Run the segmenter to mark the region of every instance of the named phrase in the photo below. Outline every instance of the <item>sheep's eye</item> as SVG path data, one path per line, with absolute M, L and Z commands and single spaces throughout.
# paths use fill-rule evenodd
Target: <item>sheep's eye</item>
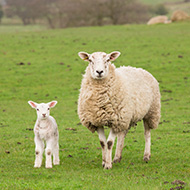
M 50 108 L 47 109 L 50 110 Z
M 39 109 L 36 110 L 39 111 Z
M 107 60 L 105 61 L 108 62 L 111 60 L 109 59 Z
M 89 62 L 93 64 L 94 64 L 90 58 L 89 61 Z

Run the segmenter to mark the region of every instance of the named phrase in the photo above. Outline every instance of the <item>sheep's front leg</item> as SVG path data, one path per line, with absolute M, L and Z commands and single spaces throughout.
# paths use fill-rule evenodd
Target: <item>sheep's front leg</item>
M 151 135 L 150 130 L 151 130 L 148 125 L 148 124 L 144 119 L 144 131 L 145 129 L 144 134 L 145 140 L 145 144 L 144 159 L 143 157 L 144 161 L 148 162 L 150 159 L 151 153 L 151 149 L 150 151 L 151 147 L 150 149 L 151 145 Z
M 45 167 L 48 168 L 52 168 L 52 148 L 53 140 L 52 139 L 48 139 L 46 142 L 46 148 L 45 152 L 46 156 L 46 162 Z
M 106 138 L 104 132 L 104 128 L 102 127 L 100 128 L 98 128 L 97 131 L 99 136 L 100 144 L 102 148 L 102 165 L 104 168 L 106 161 L 106 148 L 107 150 Z
M 107 149 L 106 158 L 106 162 L 104 167 L 105 169 L 109 169 L 112 168 L 112 150 L 116 136 L 117 134 L 113 132 L 113 129 L 111 128 L 108 138 L 107 143 Z
M 113 162 L 116 163 L 121 161 L 122 157 L 122 152 L 124 144 L 124 140 L 126 135 L 128 131 L 126 130 L 127 131 L 123 131 L 119 133 L 118 132 L 117 139 L 116 151 L 115 156 Z
M 34 167 L 37 168 L 41 167 L 42 163 L 42 160 L 44 148 L 44 144 L 42 140 L 37 136 L 39 135 L 35 135 L 34 142 L 35 140 L 35 155 L 36 153 L 35 158 L 35 162 Z
M 59 155 L 59 146 L 58 142 L 57 142 L 54 148 L 53 153 L 53 164 L 55 165 L 59 165 L 60 164 Z

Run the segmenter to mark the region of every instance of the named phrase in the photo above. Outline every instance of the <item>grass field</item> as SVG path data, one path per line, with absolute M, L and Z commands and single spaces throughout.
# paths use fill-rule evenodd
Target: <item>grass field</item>
M 190 79 L 190 23 L 179 23 L 175 24 L 150 26 L 142 25 L 131 25 L 75 28 L 60 30 L 52 30 L 24 28 L 9 28 L 0 26 L 0 149 L 0 189 L 35 189 L 54 189 L 59 190 L 64 189 L 78 189 L 147 190 L 165 190 L 178 188 L 190 189 Z M 137 127 L 131 129 L 126 138 L 123 153 L 123 158 L 120 164 L 115 164 L 111 170 L 104 170 L 101 165 L 101 150 L 97 134 L 92 134 L 80 124 L 77 114 L 77 102 L 82 75 L 87 65 L 76 55 L 80 51 L 86 51 L 90 53 L 97 51 L 110 52 L 116 50 L 120 51 L 121 55 L 115 62 L 115 66 L 128 65 L 144 68 L 153 74 L 159 82 L 162 96 L 162 117 L 158 129 L 152 131 L 152 157 L 148 164 L 143 161 L 144 145 L 143 125 L 139 122 Z M 32 130 L 36 119 L 36 112 L 27 104 L 28 99 L 38 102 L 48 102 L 55 99 L 59 102 L 51 111 L 51 115 L 55 117 L 59 127 L 60 141 L 60 152 L 61 166 L 55 166 L 51 169 L 45 169 L 44 164 L 38 169 L 33 168 L 35 155 L 33 139 L 34 135 Z

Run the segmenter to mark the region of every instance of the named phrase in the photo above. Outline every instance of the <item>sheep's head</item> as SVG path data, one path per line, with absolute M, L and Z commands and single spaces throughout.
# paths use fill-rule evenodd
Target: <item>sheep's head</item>
M 49 117 L 50 113 L 50 108 L 53 108 L 57 103 L 57 101 L 52 101 L 48 103 L 41 103 L 39 104 L 32 101 L 28 101 L 28 102 L 31 107 L 36 109 L 37 113 L 38 120 L 39 119 L 47 119 Z
M 95 79 L 102 79 L 107 77 L 109 72 L 109 65 L 110 61 L 114 61 L 115 59 L 119 57 L 120 53 L 121 52 L 115 51 L 113 53 L 107 54 L 103 52 L 97 52 L 90 54 L 89 54 L 85 52 L 80 52 L 78 53 L 79 57 L 85 61 L 88 61 L 89 63 L 91 74 L 92 78 Z

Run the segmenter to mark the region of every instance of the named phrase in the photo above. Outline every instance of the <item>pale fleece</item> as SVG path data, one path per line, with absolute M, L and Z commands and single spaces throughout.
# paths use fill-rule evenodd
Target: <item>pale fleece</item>
M 157 16 L 150 19 L 147 23 L 147 25 L 150 25 L 162 23 L 166 24 L 171 23 L 171 19 L 170 21 L 167 16 L 161 15 L 163 16 Z
M 128 67 L 123 66 L 119 68 L 115 68 L 114 64 L 109 63 L 109 72 L 108 77 L 100 80 L 96 80 L 91 77 L 89 65 L 86 69 L 86 72 L 83 76 L 80 92 L 78 104 L 78 114 L 82 124 L 88 128 L 91 132 L 95 132 L 98 127 L 107 126 L 112 128 L 114 132 L 120 132 L 128 129 L 139 121 L 143 119 L 147 121 L 150 128 L 153 129 L 157 127 L 160 119 L 160 98 L 159 85 L 156 79 L 148 72 L 140 68 Z

